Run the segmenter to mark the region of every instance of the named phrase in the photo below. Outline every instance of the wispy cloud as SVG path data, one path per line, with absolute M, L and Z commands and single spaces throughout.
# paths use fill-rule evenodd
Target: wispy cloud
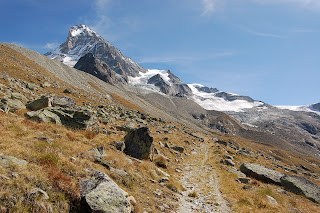
M 202 14 L 200 15 L 205 16 L 206 16 L 210 15 L 214 13 L 216 9 L 217 0 L 202 0 L 203 10 Z
M 279 34 L 272 33 L 266 32 L 262 32 L 254 30 L 244 26 L 238 26 L 239 30 L 240 28 L 241 30 L 253 35 L 261 37 L 267 37 L 276 38 L 283 39 L 287 37 L 287 36 Z
M 51 42 L 53 43 L 46 43 L 43 47 L 43 48 L 48 49 L 52 49 L 57 47 L 58 45 L 59 47 L 59 44 L 55 42 Z
M 138 59 L 138 62 L 141 63 L 192 63 L 202 61 L 210 60 L 218 58 L 226 57 L 230 57 L 235 55 L 238 53 L 234 51 L 221 51 L 223 52 L 218 52 L 210 54 L 190 55 L 170 56 L 158 56 L 142 58 Z

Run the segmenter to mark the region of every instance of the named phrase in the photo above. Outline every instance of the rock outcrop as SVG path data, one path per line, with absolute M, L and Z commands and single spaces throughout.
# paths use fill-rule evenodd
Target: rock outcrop
M 69 127 L 77 129 L 93 129 L 97 128 L 99 124 L 97 120 L 91 111 L 86 109 L 74 109 L 58 107 L 46 107 L 46 108 L 35 111 L 25 113 L 25 116 L 30 119 L 35 120 L 39 122 L 50 122 L 55 123 L 59 125 L 63 125 Z
M 289 191 L 294 192 L 292 193 L 303 195 L 309 199 L 317 203 L 320 203 L 320 187 L 303 177 L 297 176 L 286 176 L 281 178 L 281 184 Z
M 87 212 L 112 213 L 116 212 L 119 213 L 130 213 L 132 211 L 128 193 L 123 190 L 111 179 L 104 173 L 93 169 L 93 174 L 91 178 L 87 180 L 82 181 L 79 183 L 81 187 L 81 202 L 83 206 Z
M 240 166 L 240 171 L 247 175 L 252 177 L 258 180 L 260 180 L 267 183 L 272 183 L 277 185 L 281 185 L 281 183 L 280 179 L 285 176 L 285 174 L 265 166 L 259 164 L 249 163 L 245 163 Z
M 76 102 L 71 98 L 66 96 L 60 97 L 54 96 L 48 97 L 42 96 L 42 97 L 36 100 L 32 101 L 26 104 L 27 109 L 34 111 L 42 109 L 48 107 L 56 107 L 73 108 L 76 106 Z
M 146 127 L 141 127 L 141 128 L 130 130 L 124 139 L 125 144 L 125 148 L 124 151 L 126 154 L 139 159 L 147 159 L 152 154 L 153 144 L 153 138 L 148 128 Z
M 111 69 L 108 64 L 95 58 L 92 53 L 88 53 L 79 59 L 77 63 L 75 64 L 74 68 L 88 73 L 104 81 L 113 85 L 120 83 L 123 84 L 127 84 L 128 82 L 128 77 L 125 75 L 120 75 Z

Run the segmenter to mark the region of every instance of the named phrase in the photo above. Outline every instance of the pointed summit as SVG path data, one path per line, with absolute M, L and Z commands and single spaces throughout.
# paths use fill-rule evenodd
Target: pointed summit
M 67 40 L 55 49 L 45 54 L 47 56 L 53 59 L 57 60 L 66 64 L 73 67 L 77 62 L 80 58 L 89 53 L 93 54 L 94 58 L 106 63 L 113 71 L 119 74 L 123 74 L 124 73 L 129 76 L 137 76 L 141 72 L 146 72 L 148 69 L 144 68 L 130 58 L 123 55 L 120 50 L 116 48 L 109 42 L 105 40 L 92 29 L 85 25 L 81 24 L 82 25 L 77 25 L 70 28 Z

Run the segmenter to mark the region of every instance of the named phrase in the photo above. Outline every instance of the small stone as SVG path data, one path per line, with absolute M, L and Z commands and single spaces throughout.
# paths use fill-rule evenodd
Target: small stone
M 250 184 L 251 183 L 251 179 L 246 177 L 241 177 L 237 179 L 240 183 L 246 184 Z
M 269 202 L 273 205 L 278 205 L 278 202 L 274 199 L 276 198 L 271 197 L 273 196 L 266 195 L 267 198 Z
M 47 137 L 35 137 L 33 138 L 37 139 L 41 141 L 45 141 L 49 143 L 52 143 L 54 140 Z
M 122 141 L 118 142 L 116 144 L 116 149 L 122 152 L 123 150 L 124 152 L 125 147 L 125 143 Z
M 229 155 L 224 155 L 223 157 L 224 159 L 228 159 L 233 160 L 233 157 Z
M 63 92 L 63 93 L 70 94 L 72 93 L 72 90 L 70 88 L 66 88 Z
M 168 182 L 169 182 L 169 178 L 167 177 L 162 177 L 159 182 L 159 183 Z
M 42 88 L 49 87 L 52 85 L 48 82 L 46 82 L 40 85 Z
M 171 148 L 181 153 L 183 153 L 185 149 L 184 147 L 176 145 L 172 145 Z

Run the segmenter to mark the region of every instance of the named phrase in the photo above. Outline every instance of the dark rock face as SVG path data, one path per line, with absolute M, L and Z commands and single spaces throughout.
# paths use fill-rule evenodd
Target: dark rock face
M 74 68 L 81 70 L 95 76 L 100 79 L 104 81 L 113 85 L 118 83 L 127 84 L 128 80 L 127 76 L 123 73 L 121 73 L 122 75 L 117 74 L 116 72 L 111 69 L 107 63 L 99 61 L 99 60 L 94 57 L 92 53 L 88 53 L 79 59 L 77 63 L 75 64 Z
M 205 87 L 195 86 L 196 87 L 198 91 L 209 93 L 215 93 L 219 91 L 217 88 L 211 88 L 207 87 L 203 86 Z
M 240 171 L 247 175 L 252 177 L 258 180 L 260 180 L 267 183 L 271 183 L 279 185 L 281 185 L 281 183 L 280 179 L 285 176 L 285 174 L 265 166 L 259 164 L 249 163 L 245 163 L 240 166 Z
M 151 153 L 153 148 L 153 138 L 150 133 L 149 129 L 146 127 L 141 127 L 141 128 L 130 130 L 124 139 L 125 144 L 125 148 L 124 151 L 126 154 L 139 159 L 147 159 Z
M 320 203 L 320 187 L 303 177 L 297 176 L 286 176 L 281 178 L 281 184 L 289 191 L 294 192 L 292 193 L 303 195 L 314 202 L 319 203 Z
M 313 104 L 312 103 L 311 108 L 316 111 L 320 111 L 320 103 L 315 103 L 317 104 Z
M 110 178 L 104 173 L 99 171 L 94 170 L 93 176 L 90 179 L 82 181 L 79 183 L 81 187 L 81 201 L 83 208 L 87 210 L 84 212 L 110 213 L 114 212 L 125 213 L 131 213 L 131 205 L 129 199 L 128 193 L 123 190 Z
M 168 73 L 169 81 L 170 82 L 167 82 L 162 78 L 160 74 L 155 75 L 148 79 L 148 84 L 152 84 L 160 89 L 160 92 L 172 96 L 183 97 L 192 95 L 192 92 L 188 85 L 184 83 L 176 76 L 171 73 L 169 69 L 167 72 Z
M 217 97 L 219 97 L 224 99 L 228 101 L 240 100 L 244 100 L 250 102 L 254 102 L 254 100 L 248 96 L 245 96 L 235 95 L 225 92 L 219 92 L 214 95 Z
M 170 85 L 169 85 L 163 80 L 159 74 L 155 75 L 148 80 L 148 84 L 153 84 L 160 89 L 161 92 L 165 94 L 169 94 L 170 92 Z

